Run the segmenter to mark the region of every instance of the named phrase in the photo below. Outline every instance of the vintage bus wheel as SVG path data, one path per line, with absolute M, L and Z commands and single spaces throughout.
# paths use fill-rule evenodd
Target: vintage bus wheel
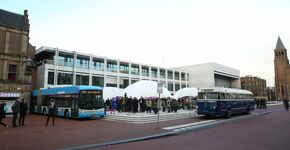
M 245 114 L 248 115 L 250 114 L 250 106 L 247 106 L 247 108 Z
M 230 118 L 231 114 L 231 110 L 230 107 L 227 111 L 226 116 L 227 119 Z

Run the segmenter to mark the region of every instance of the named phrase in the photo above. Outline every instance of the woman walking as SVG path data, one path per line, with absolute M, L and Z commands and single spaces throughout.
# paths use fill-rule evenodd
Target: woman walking
M 1 100 L 0 101 L 0 124 L 4 126 L 6 128 L 8 128 L 8 124 L 7 126 L 6 124 L 2 122 L 2 119 L 6 117 L 5 111 L 4 110 L 6 103 Z

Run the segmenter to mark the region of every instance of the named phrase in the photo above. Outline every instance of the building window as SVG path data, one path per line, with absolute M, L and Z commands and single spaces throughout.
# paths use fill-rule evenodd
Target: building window
M 66 66 L 73 67 L 73 56 L 68 55 L 64 54 L 60 54 L 58 58 L 58 65 L 62 66 Z
M 174 72 L 175 80 L 180 80 L 179 76 L 179 72 Z
M 48 84 L 54 84 L 54 72 L 48 72 Z
M 95 86 L 99 86 L 103 87 L 104 85 L 104 77 L 93 77 L 92 80 L 92 85 Z
M 185 73 L 181 73 L 181 80 L 184 81 L 185 81 Z
M 151 68 L 151 77 L 156 77 L 157 78 L 158 77 L 157 70 L 156 68 Z
M 173 79 L 173 72 L 171 71 L 167 71 L 167 75 L 168 79 Z
M 160 70 L 160 78 L 166 78 L 165 70 L 161 69 L 163 70 Z
M 80 75 L 76 75 L 76 85 L 89 85 L 89 76 Z
M 142 67 L 142 76 L 149 76 L 149 68 L 146 67 Z
M 169 91 L 173 91 L 173 83 L 168 83 L 168 87 L 167 87 Z
M 107 67 L 107 71 L 110 72 L 117 72 L 117 62 L 110 62 L 108 61 Z
M 94 59 L 93 62 L 93 69 L 96 70 L 100 71 L 104 71 L 104 60 L 98 59 Z
M 73 75 L 72 74 L 62 73 L 58 73 L 58 82 L 57 80 L 58 83 L 56 84 L 61 85 L 68 84 L 69 85 L 73 84 Z
M 90 69 L 89 68 L 89 59 L 87 58 L 77 57 L 76 66 L 78 68 Z
M 123 73 L 128 74 L 129 72 L 129 65 L 127 64 L 120 64 L 119 71 L 121 73 Z
M 180 84 L 175 84 L 175 91 L 178 91 L 180 88 Z
M 9 64 L 8 76 L 8 80 L 11 81 L 16 81 L 16 74 L 17 66 L 12 64 Z
M 139 66 L 135 65 L 132 65 L 131 68 L 131 74 L 135 75 L 139 75 Z

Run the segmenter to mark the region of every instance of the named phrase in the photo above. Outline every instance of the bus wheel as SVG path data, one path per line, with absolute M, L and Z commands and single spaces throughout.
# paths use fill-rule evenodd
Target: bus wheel
M 64 114 L 64 118 L 69 118 L 69 114 L 67 109 L 65 109 Z
M 231 114 L 231 110 L 230 107 L 227 111 L 226 116 L 227 119 L 230 118 Z
M 245 114 L 248 115 L 250 114 L 250 106 L 247 106 L 247 108 Z

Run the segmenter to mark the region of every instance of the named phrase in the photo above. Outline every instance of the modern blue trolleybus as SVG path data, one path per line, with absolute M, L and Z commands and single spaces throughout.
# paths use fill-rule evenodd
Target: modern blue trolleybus
M 213 88 L 201 88 L 198 94 L 197 107 L 197 112 L 199 115 L 212 116 L 224 116 L 228 118 L 233 114 L 250 114 L 251 111 L 254 110 L 254 101 L 252 92 L 246 90 L 227 88 L 221 88 L 217 87 Z
M 104 103 L 102 95 L 102 87 L 94 86 L 75 86 L 71 85 L 71 86 L 56 87 L 46 88 L 47 89 L 34 90 L 32 94 L 31 105 L 31 109 L 30 107 L 32 113 L 41 113 L 45 116 L 48 112 L 48 106 L 50 99 L 54 99 L 57 105 L 57 116 L 61 116 L 69 118 L 93 118 L 104 117 L 106 114 L 104 107 Z

